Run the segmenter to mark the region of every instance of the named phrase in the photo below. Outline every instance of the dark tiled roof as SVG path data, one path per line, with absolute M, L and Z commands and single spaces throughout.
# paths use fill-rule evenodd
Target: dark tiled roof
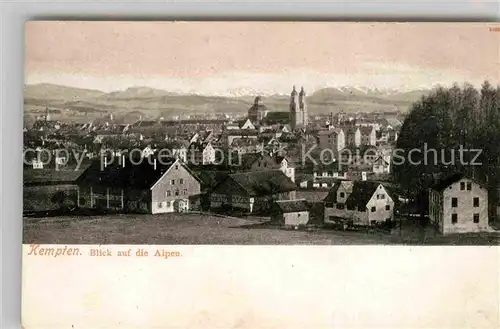
M 282 124 L 286 124 L 290 123 L 290 116 L 289 112 L 269 112 L 266 116 L 262 121 L 266 123 L 267 124 L 273 124 L 277 123 Z
M 455 173 L 441 180 L 431 187 L 433 189 L 437 191 L 441 191 L 443 190 L 452 184 L 460 180 L 465 177 L 465 175 L 461 173 Z
M 197 173 L 196 174 L 200 181 L 202 186 L 202 189 L 209 189 L 209 190 L 213 188 L 226 179 L 229 175 L 229 171 L 221 171 L 213 170 L 215 171 L 204 170 L 200 170 L 202 171 L 197 171 Z
M 260 196 L 277 194 L 296 190 L 296 186 L 284 173 L 279 170 L 271 170 L 269 171 L 259 171 L 240 173 L 230 175 L 230 178 L 243 187 L 250 196 Z
M 172 160 L 167 163 L 165 159 L 161 161 L 165 164 L 161 164 L 157 159 L 156 171 L 153 164 L 149 163 L 148 159 L 144 158 L 140 164 L 134 164 L 128 159 L 125 160 L 125 167 L 116 160 L 101 170 L 101 160 L 94 161 L 78 178 L 76 182 L 78 184 L 95 185 L 109 187 L 136 188 L 140 189 L 152 187 L 173 164 L 176 160 Z M 182 165 L 179 161 L 178 165 Z M 151 163 L 154 163 L 151 158 Z M 189 172 L 188 168 L 184 166 Z
M 280 200 L 275 202 L 276 208 L 279 212 L 284 213 L 289 213 L 298 212 L 309 211 L 309 206 L 305 199 L 301 199 L 299 200 Z
M 257 130 L 245 129 L 229 129 L 231 130 L 226 130 L 225 133 L 228 136 L 258 136 L 259 134 Z
M 380 183 L 369 181 L 355 181 L 354 183 L 352 192 L 348 198 L 346 202 L 347 207 L 349 210 L 356 209 L 360 207 L 365 207 L 368 202 L 371 198 L 380 184 Z
M 250 169 L 255 162 L 259 160 L 262 156 L 260 153 L 247 153 L 241 155 L 241 164 L 239 167 L 242 169 Z
M 325 202 L 332 203 L 336 203 L 337 201 L 337 192 L 340 186 L 340 182 L 336 182 L 332 188 L 330 190 L 328 194 L 324 199 L 323 201 Z

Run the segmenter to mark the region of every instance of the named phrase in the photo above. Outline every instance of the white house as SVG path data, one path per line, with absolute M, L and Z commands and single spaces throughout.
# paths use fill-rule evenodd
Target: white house
M 277 200 L 273 205 L 270 210 L 271 216 L 271 221 L 285 226 L 292 227 L 296 227 L 300 225 L 304 225 L 308 224 L 309 220 L 309 207 L 305 199 L 298 199 L 296 200 Z
M 387 159 L 386 157 L 380 156 L 375 160 L 373 161 L 372 165 L 372 169 L 373 173 L 378 174 L 390 173 L 390 163 Z
M 278 157 L 277 160 L 280 166 L 280 170 L 288 177 L 293 181 L 291 182 L 295 182 L 295 169 L 290 163 L 288 159 L 284 157 Z
M 324 200 L 325 207 L 324 218 L 324 223 L 348 223 L 352 225 L 361 225 L 366 226 L 387 221 L 392 221 L 394 217 L 393 213 L 394 209 L 394 201 L 384 186 L 380 183 L 368 181 L 343 181 L 336 183 Z
M 441 233 L 445 234 L 454 233 L 481 232 L 489 230 L 488 219 L 488 193 L 486 189 L 476 182 L 468 178 L 461 174 L 457 174 L 444 179 L 429 190 L 429 215 L 431 222 L 435 224 Z

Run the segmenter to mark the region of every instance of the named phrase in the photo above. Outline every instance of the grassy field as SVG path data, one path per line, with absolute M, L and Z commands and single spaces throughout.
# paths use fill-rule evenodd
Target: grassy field
M 165 214 L 161 215 L 116 215 L 79 217 L 25 218 L 23 243 L 58 244 L 229 244 L 254 245 L 347 245 L 386 244 L 477 245 L 498 245 L 500 241 L 498 233 L 490 233 L 447 236 L 442 236 L 426 231 L 417 230 L 411 235 L 406 227 L 402 237 L 396 232 L 392 234 L 378 231 L 368 232 L 349 232 L 321 229 L 307 231 L 287 230 L 262 224 L 260 219 L 225 218 L 211 215 L 187 214 Z

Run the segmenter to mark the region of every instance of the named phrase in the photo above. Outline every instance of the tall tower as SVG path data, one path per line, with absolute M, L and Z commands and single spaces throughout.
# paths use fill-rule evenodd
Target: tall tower
M 297 125 L 298 118 L 300 113 L 299 101 L 298 94 L 296 90 L 294 85 L 291 93 L 290 104 L 290 121 L 291 129 L 294 130 L 296 129 Z
M 49 122 L 50 120 L 50 116 L 48 107 L 46 105 L 45 111 L 45 115 L 44 120 L 46 124 L 48 120 Z
M 308 124 L 308 113 L 306 101 L 306 94 L 304 88 L 305 87 L 301 87 L 301 90 L 299 94 L 299 98 L 300 118 L 300 124 L 305 128 Z

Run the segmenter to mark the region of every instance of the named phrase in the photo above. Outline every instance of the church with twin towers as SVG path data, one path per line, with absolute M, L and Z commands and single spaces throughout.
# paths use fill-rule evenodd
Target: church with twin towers
M 284 124 L 289 124 L 292 131 L 294 131 L 306 128 L 309 123 L 309 119 L 306 98 L 306 93 L 303 86 L 298 93 L 294 85 L 290 95 L 289 108 L 288 112 L 270 112 L 264 104 L 261 97 L 257 96 L 255 99 L 254 105 L 248 110 L 248 119 L 254 124 L 277 124 L 275 123 Z

